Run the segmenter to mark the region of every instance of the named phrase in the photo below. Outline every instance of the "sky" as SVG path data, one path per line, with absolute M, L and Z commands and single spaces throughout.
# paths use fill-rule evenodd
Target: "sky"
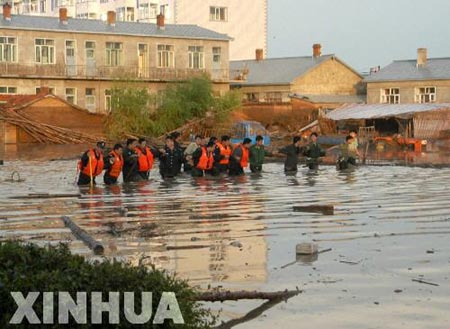
M 312 55 L 312 44 L 317 43 L 322 44 L 322 54 L 334 54 L 355 69 L 361 72 L 369 71 L 370 67 L 385 66 L 394 60 L 405 59 L 415 59 L 417 55 L 417 48 L 428 48 L 428 57 L 450 57 L 450 0 L 268 0 L 268 58 Z

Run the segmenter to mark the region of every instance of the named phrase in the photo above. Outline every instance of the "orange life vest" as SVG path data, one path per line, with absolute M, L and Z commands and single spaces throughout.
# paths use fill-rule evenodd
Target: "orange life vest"
M 122 170 L 124 162 L 123 159 L 122 155 L 117 154 L 115 151 L 113 151 L 109 153 L 114 159 L 114 163 L 111 166 L 108 175 L 114 178 L 118 178 Z
M 151 151 L 149 147 L 145 147 L 145 155 L 144 152 L 138 147 L 137 146 L 135 150 L 139 157 L 138 158 L 138 171 L 141 172 L 147 172 L 152 169 L 154 161 L 153 153 Z
M 240 144 L 235 147 L 237 148 L 241 148 L 242 156 L 241 154 L 240 165 L 242 168 L 246 168 L 248 166 L 249 160 L 249 150 L 241 144 Z
M 91 173 L 93 178 L 101 174 L 104 168 L 104 162 L 103 155 L 104 154 L 100 153 L 98 159 L 97 158 L 95 150 L 91 149 L 87 151 L 87 154 L 90 160 L 88 162 L 84 168 L 80 160 L 79 165 L 80 172 L 87 176 L 91 177 Z
M 225 157 L 218 162 L 221 164 L 229 164 L 229 158 L 232 152 L 231 153 L 231 148 L 228 146 L 226 147 L 221 144 L 222 143 L 218 143 L 216 144 L 220 151 L 220 155 Z
M 202 154 L 199 159 L 199 161 L 197 165 L 197 168 L 201 170 L 208 170 L 212 169 L 214 160 L 213 153 L 211 152 L 210 151 L 208 155 L 207 148 L 203 146 L 202 149 Z

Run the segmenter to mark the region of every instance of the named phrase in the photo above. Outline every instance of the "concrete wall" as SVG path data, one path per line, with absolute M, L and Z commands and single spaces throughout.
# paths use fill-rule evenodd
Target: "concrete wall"
M 244 1 L 234 0 L 174 0 L 174 22 L 177 24 L 195 24 L 222 33 L 227 34 L 234 39 L 230 44 L 230 56 L 231 60 L 252 59 L 255 57 L 255 49 L 263 49 L 267 54 L 267 0 L 248 0 Z M 210 6 L 221 7 L 226 7 L 228 12 L 227 21 L 210 21 Z
M 400 88 L 400 103 L 406 104 L 409 103 L 415 103 L 415 89 L 422 87 L 436 87 L 436 103 L 450 103 L 450 80 L 442 80 L 438 81 L 413 81 L 391 82 L 387 82 L 367 83 L 367 104 L 375 104 L 380 103 L 381 99 L 381 90 L 389 88 Z
M 359 90 L 358 88 L 361 83 L 362 79 L 361 77 L 339 61 L 333 58 L 324 62 L 303 76 L 295 80 L 292 87 L 292 91 L 300 94 L 327 95 L 354 95 L 358 94 Z

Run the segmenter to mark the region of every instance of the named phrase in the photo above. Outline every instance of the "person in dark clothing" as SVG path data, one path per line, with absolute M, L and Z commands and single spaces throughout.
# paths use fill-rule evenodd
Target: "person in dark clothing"
M 116 184 L 122 170 L 123 166 L 123 155 L 122 157 L 123 150 L 123 146 L 120 144 L 115 144 L 113 149 L 108 155 L 105 159 L 104 169 L 106 170 L 104 176 L 104 184 L 109 185 Z
M 95 177 L 101 174 L 104 168 L 104 164 L 103 151 L 106 145 L 104 141 L 100 141 L 96 143 L 96 147 L 85 152 L 82 156 L 78 163 L 78 168 L 80 172 L 77 183 L 80 187 L 80 185 L 96 185 Z
M 202 177 L 206 174 L 212 174 L 214 160 L 213 153 L 215 146 L 214 142 L 208 142 L 207 146 L 201 146 L 195 150 L 192 156 L 193 165 L 192 170 L 192 177 Z
M 314 132 L 310 135 L 310 142 L 303 150 L 303 155 L 307 157 L 307 166 L 312 170 L 318 169 L 320 160 L 321 157 L 325 156 L 325 151 L 321 148 L 317 142 L 318 134 Z
M 262 170 L 262 164 L 263 166 L 265 156 L 269 156 L 272 154 L 266 150 L 264 146 L 264 141 L 263 136 L 259 135 L 257 136 L 256 137 L 256 143 L 250 147 L 250 169 L 252 173 L 260 173 Z
M 184 150 L 181 146 L 181 133 L 179 132 L 173 132 L 170 136 L 174 143 L 174 147 L 176 155 L 176 157 L 181 159 L 181 160 L 178 164 L 177 162 L 177 167 L 178 173 L 181 173 L 181 169 L 183 165 L 185 162 L 184 154 Z
M 176 150 L 173 139 L 169 135 L 166 139 L 166 144 L 163 150 L 159 155 L 160 165 L 160 173 L 163 178 L 172 178 L 178 175 L 181 167 L 182 160 L 182 153 Z
M 230 176 L 237 176 L 244 175 L 244 169 L 248 166 L 249 158 L 249 151 L 251 144 L 251 139 L 247 138 L 244 138 L 243 142 L 234 149 L 230 158 L 229 173 Z
M 293 139 L 293 143 L 279 150 L 280 153 L 285 154 L 287 155 L 284 168 L 285 168 L 285 172 L 297 172 L 298 158 L 301 153 L 302 150 L 300 146 L 301 140 L 300 136 L 295 136 Z
M 217 142 L 214 151 L 214 169 L 216 173 L 225 173 L 228 171 L 229 167 L 230 159 L 232 151 L 230 144 L 230 137 L 226 135 L 225 135 L 221 137 L 221 142 Z
M 138 159 L 139 155 L 136 152 L 136 147 L 138 142 L 135 138 L 131 138 L 127 140 L 126 147 L 123 151 L 123 162 L 124 160 L 123 169 L 123 182 L 134 182 L 141 181 L 142 179 L 139 174 L 138 169 Z

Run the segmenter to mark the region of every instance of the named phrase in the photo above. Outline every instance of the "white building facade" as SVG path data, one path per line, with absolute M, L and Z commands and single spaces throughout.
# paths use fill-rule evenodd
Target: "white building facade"
M 11 5 L 12 14 L 48 16 L 59 16 L 59 8 L 67 8 L 69 18 L 101 19 L 106 20 L 107 11 L 116 11 L 117 21 L 129 21 L 155 23 L 158 14 L 163 13 L 167 24 L 194 24 L 221 33 L 229 35 L 233 39 L 230 44 L 230 60 L 254 59 L 256 49 L 262 49 L 267 54 L 267 0 L 3 0 L 3 4 L 7 2 Z

